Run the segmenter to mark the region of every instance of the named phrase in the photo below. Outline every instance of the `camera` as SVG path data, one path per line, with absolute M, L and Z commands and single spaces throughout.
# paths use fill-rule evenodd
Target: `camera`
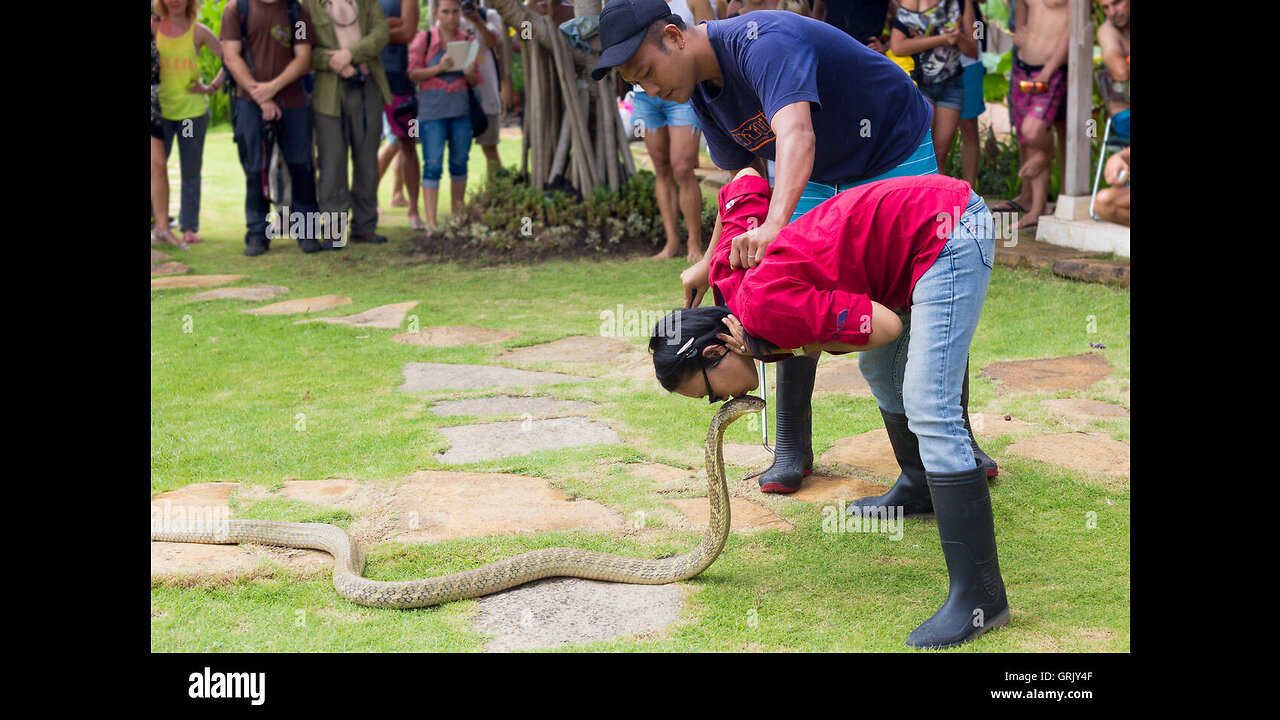
M 461 10 L 464 15 L 469 15 L 474 13 L 476 9 L 476 6 L 473 0 L 464 0 L 461 4 Z

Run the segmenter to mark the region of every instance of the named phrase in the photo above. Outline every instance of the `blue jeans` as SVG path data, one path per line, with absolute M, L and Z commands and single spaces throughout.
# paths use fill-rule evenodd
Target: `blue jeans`
M 878 181 L 896 177 L 929 175 L 938 173 L 935 153 L 931 131 L 928 131 L 922 141 L 908 158 L 892 169 L 876 176 L 856 181 L 835 183 L 807 182 L 790 222 L 793 222 L 820 204 L 845 190 Z
M 971 191 L 968 205 L 933 265 L 918 281 L 913 291 L 910 313 L 902 316 L 903 332 L 894 342 L 859 354 L 859 368 L 883 410 L 908 416 L 909 427 L 919 440 L 920 456 L 928 473 L 972 471 L 975 462 L 967 431 L 963 424 L 960 402 L 969 349 L 984 301 L 994 259 L 994 239 L 991 216 L 982 199 Z
M 669 126 L 688 126 L 697 127 L 697 119 L 690 102 L 678 103 L 660 98 L 649 96 L 641 90 L 635 90 L 633 97 L 632 121 L 634 127 L 653 129 Z
M 175 120 L 163 120 L 164 139 L 166 160 L 171 155 L 174 138 L 177 138 L 180 156 L 181 184 L 181 199 L 179 225 L 181 230 L 197 232 L 199 228 L 199 217 L 201 198 L 202 157 L 207 129 L 210 119 L 210 114 L 207 110 L 204 115 L 192 118 Z
M 449 153 L 449 169 L 451 180 L 466 183 L 468 164 L 473 134 L 473 130 L 469 115 L 463 115 L 458 117 L 421 121 L 419 128 L 421 139 L 423 162 L 423 176 L 422 187 L 434 189 L 439 188 L 442 172 L 445 147 L 447 142 Z
M 246 243 L 253 237 L 266 240 L 267 215 L 271 212 L 270 203 L 263 194 L 272 149 L 266 145 L 261 109 L 253 100 L 237 98 L 236 116 L 234 134 L 246 180 L 245 210 L 247 230 Z M 278 141 L 290 175 L 291 185 L 291 212 L 311 213 L 319 211 L 316 193 L 316 183 L 311 151 L 313 135 L 311 110 L 305 107 L 282 110 L 282 117 L 274 123 Z

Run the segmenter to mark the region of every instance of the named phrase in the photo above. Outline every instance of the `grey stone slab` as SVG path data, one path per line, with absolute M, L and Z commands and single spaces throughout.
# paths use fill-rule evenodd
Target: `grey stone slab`
M 526 454 L 540 450 L 619 442 L 619 436 L 608 425 L 580 417 L 537 420 L 535 419 L 441 428 L 439 432 L 449 440 L 451 449 L 435 458 L 447 463 L 465 463 Z
M 406 392 L 493 387 L 522 386 L 588 381 L 592 378 L 557 373 L 526 371 L 493 366 L 416 362 L 409 362 L 403 368 L 404 382 L 398 389 Z
M 437 402 L 431 409 L 434 414 L 447 416 L 464 415 L 470 416 L 493 415 L 540 415 L 570 412 L 585 412 L 595 407 L 595 403 L 565 400 L 548 397 L 521 397 L 501 395 L 496 397 Z

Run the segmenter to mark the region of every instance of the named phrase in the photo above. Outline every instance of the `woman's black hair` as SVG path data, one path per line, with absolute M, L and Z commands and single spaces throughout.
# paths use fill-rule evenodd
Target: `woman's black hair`
M 712 345 L 725 345 L 715 335 L 729 331 L 722 320 L 731 313 L 724 305 L 670 311 L 655 327 L 649 345 L 653 358 L 656 376 L 662 386 L 671 393 L 688 377 L 701 371 L 703 364 L 708 368 L 716 366 L 724 356 L 703 361 L 702 355 L 705 348 Z

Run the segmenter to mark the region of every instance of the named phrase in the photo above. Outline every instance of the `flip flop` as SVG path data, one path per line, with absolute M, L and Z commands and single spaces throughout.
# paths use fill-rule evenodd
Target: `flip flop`
M 988 207 L 990 211 L 1000 212 L 1015 211 L 1013 212 L 1024 213 L 1028 211 L 1025 208 L 1019 204 L 1016 200 L 1011 199 L 1002 201 L 1001 206 L 997 207 Z
M 410 219 L 409 228 L 413 231 L 421 231 L 426 230 L 427 226 L 425 222 L 419 219 L 415 220 Z

